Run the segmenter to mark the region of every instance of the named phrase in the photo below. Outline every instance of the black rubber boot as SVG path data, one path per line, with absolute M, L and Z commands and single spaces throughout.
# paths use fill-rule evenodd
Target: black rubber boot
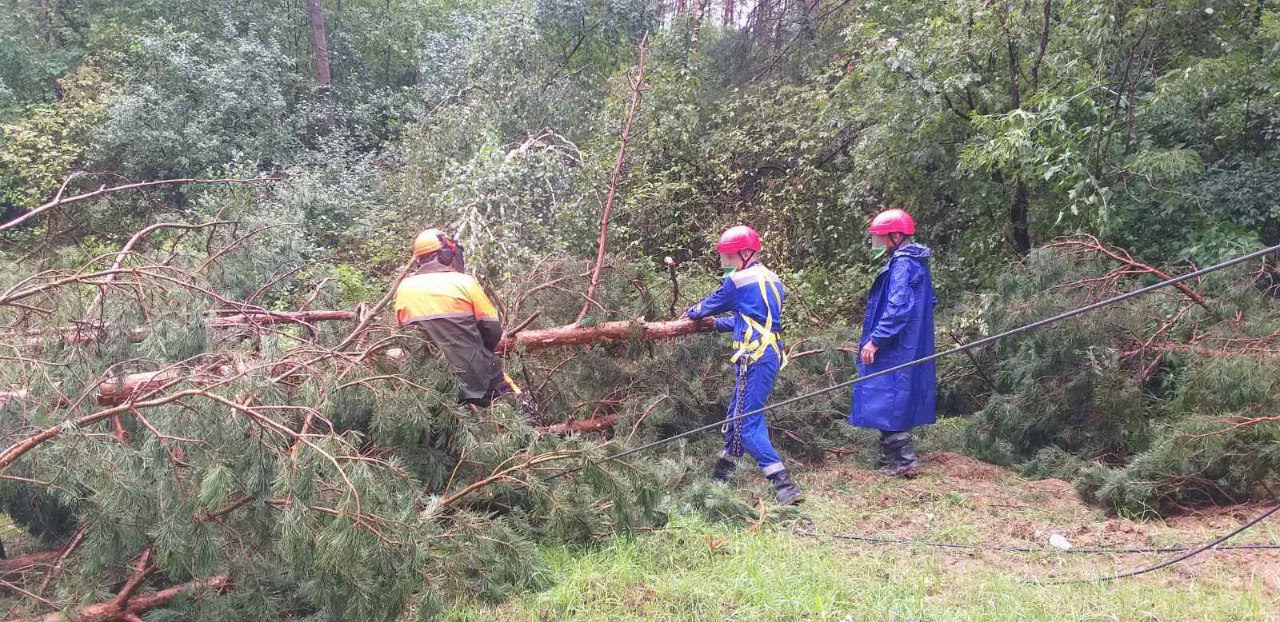
M 715 464 L 712 475 L 710 479 L 713 482 L 724 482 L 728 481 L 736 467 L 736 462 L 725 456 L 721 456 Z
M 776 490 L 779 505 L 794 505 L 803 502 L 805 496 L 799 486 L 794 483 L 788 472 L 784 469 L 766 477 L 772 482 Z
M 882 433 L 880 445 L 883 463 L 881 472 L 887 475 L 898 477 L 913 477 L 919 465 L 918 458 L 914 449 L 913 439 L 909 431 Z
M 879 446 L 879 452 L 876 465 L 877 469 L 882 469 L 891 465 L 892 461 L 885 440 L 888 435 L 882 431 Z

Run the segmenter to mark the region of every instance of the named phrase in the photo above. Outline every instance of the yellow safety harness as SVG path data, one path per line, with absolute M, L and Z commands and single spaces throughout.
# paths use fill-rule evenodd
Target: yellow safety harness
M 759 323 L 749 316 L 740 312 L 738 314 L 748 325 L 741 341 L 735 341 L 733 346 L 736 350 L 730 361 L 734 363 L 744 360 L 749 364 L 757 362 L 770 348 L 776 352 L 781 362 L 779 369 L 785 368 L 788 363 L 788 357 L 780 345 L 778 336 L 773 330 L 773 320 L 770 303 L 769 292 L 771 291 L 781 311 L 782 298 L 776 283 L 762 277 L 758 282 L 762 298 L 765 302 L 766 316 L 764 324 Z

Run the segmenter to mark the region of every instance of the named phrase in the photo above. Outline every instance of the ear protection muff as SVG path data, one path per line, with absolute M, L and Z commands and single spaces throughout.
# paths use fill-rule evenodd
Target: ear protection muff
M 458 245 L 441 233 L 438 237 L 441 243 L 441 248 L 438 252 L 437 257 L 438 261 L 443 265 L 451 265 L 453 262 L 457 253 Z

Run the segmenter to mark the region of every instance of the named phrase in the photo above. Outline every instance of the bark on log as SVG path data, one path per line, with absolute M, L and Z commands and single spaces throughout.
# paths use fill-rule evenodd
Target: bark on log
M 534 351 L 565 346 L 606 344 L 628 341 L 634 339 L 644 341 L 667 339 L 714 330 L 714 321 L 708 318 L 697 322 L 686 319 L 663 322 L 624 321 L 603 323 L 593 327 L 577 327 L 572 325 L 538 330 L 527 330 L 510 337 L 504 337 L 497 350 L 498 355 L 505 355 L 515 351 Z
M 109 622 L 136 619 L 138 615 L 164 605 L 181 596 L 196 598 L 205 593 L 223 593 L 231 587 L 232 581 L 228 575 L 219 575 L 205 579 L 176 585 L 154 592 L 135 595 L 123 601 L 116 599 L 87 606 L 73 612 L 61 612 L 21 619 L 21 622 Z
M 181 371 L 172 369 L 156 372 L 146 372 L 126 375 L 103 383 L 99 388 L 96 399 L 97 403 L 101 406 L 112 406 L 120 404 L 140 393 L 154 390 L 177 378 L 181 375 Z
M 357 319 L 356 311 L 331 310 L 331 311 L 273 312 L 266 311 L 242 313 L 214 318 L 206 321 L 206 325 L 212 328 L 226 328 L 245 325 L 262 324 L 305 324 L 323 321 L 353 321 Z
M 7 581 L 12 581 L 16 575 L 47 567 L 55 563 L 62 553 L 58 548 L 54 550 L 42 551 L 30 553 L 17 557 L 0 560 L 0 580 Z

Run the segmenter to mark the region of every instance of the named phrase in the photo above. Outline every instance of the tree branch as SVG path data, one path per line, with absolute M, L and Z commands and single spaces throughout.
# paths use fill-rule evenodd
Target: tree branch
M 591 302 L 598 286 L 606 249 L 609 223 L 614 202 L 622 173 L 626 149 L 641 98 L 645 65 L 645 55 L 648 35 L 647 31 L 639 43 L 637 73 L 635 79 L 631 81 L 631 100 L 626 120 L 621 135 L 621 141 L 611 178 L 609 190 L 602 214 L 597 256 L 586 295 L 586 300 L 574 324 L 581 323 L 590 310 Z
M 60 205 L 92 198 L 121 191 L 165 185 L 198 184 L 229 184 L 238 183 L 247 184 L 271 181 L 278 181 L 280 177 L 265 177 L 253 179 L 217 179 L 183 178 L 144 182 L 112 187 L 101 186 L 98 190 L 63 198 L 61 188 L 53 200 L 35 208 L 19 217 L 6 223 L 0 225 L 0 232 L 16 227 L 42 213 Z

